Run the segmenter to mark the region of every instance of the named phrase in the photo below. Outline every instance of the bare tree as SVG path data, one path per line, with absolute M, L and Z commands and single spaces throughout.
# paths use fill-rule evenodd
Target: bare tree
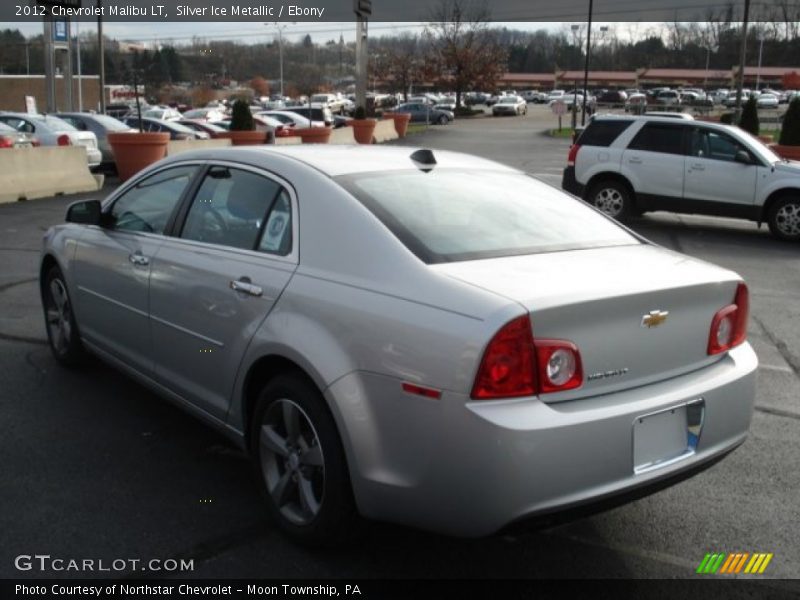
M 490 13 L 485 4 L 470 3 L 465 0 L 440 0 L 439 4 L 434 8 L 429 26 L 426 31 L 435 59 L 439 63 L 440 83 L 451 88 L 456 92 L 456 106 L 461 107 L 461 97 L 465 91 L 478 88 L 493 89 L 501 74 L 506 71 L 507 59 L 505 49 L 498 43 L 495 32 L 489 28 Z

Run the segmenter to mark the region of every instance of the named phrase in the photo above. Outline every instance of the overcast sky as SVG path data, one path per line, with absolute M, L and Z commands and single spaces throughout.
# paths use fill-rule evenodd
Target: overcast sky
M 272 23 L 266 24 L 251 21 L 242 23 L 222 22 L 188 23 L 174 22 L 164 24 L 148 22 L 104 23 L 104 30 L 107 36 L 118 39 L 134 41 L 187 43 L 195 36 L 207 39 L 228 39 L 246 43 L 257 43 L 271 40 L 276 34 L 276 28 Z M 297 41 L 305 35 L 310 34 L 315 42 L 321 43 L 330 39 L 338 39 L 341 33 L 347 42 L 355 40 L 355 22 L 330 22 L 314 23 L 302 22 L 297 24 L 283 23 L 285 40 Z M 424 28 L 424 23 L 403 22 L 399 23 L 377 22 L 370 24 L 370 36 L 395 35 L 404 32 L 418 33 Z M 593 32 L 604 26 L 616 27 L 618 37 L 625 39 L 632 33 L 639 35 L 650 29 L 659 27 L 660 23 L 610 23 L 601 22 L 593 24 Z M 534 31 L 540 29 L 555 31 L 568 27 L 570 23 L 518 22 L 494 23 L 495 26 Z M 42 25 L 38 23 L 0 22 L 0 29 L 20 29 L 26 36 L 39 35 L 42 31 Z M 80 31 L 96 31 L 96 23 L 80 23 Z

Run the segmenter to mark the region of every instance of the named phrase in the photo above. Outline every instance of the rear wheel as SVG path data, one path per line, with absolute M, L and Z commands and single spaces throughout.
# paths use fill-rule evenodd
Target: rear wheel
M 770 208 L 767 220 L 770 231 L 777 238 L 788 241 L 800 241 L 800 196 L 794 197 L 785 197 L 780 199 Z
M 261 489 L 266 498 L 269 511 L 281 529 L 299 541 L 313 545 L 341 544 L 353 538 L 358 531 L 360 521 L 355 506 L 343 447 L 334 422 L 319 391 L 308 379 L 299 374 L 278 376 L 266 385 L 260 394 L 253 421 L 251 433 L 251 449 Z
M 56 265 L 48 270 L 42 283 L 41 291 L 49 346 L 56 360 L 64 366 L 73 366 L 79 364 L 85 355 L 74 316 L 71 301 L 63 274 Z
M 449 121 L 448 117 L 445 115 L 441 115 L 438 119 L 438 124 L 441 125 L 446 125 L 450 122 Z
M 618 220 L 623 221 L 630 217 L 634 212 L 632 204 L 633 204 L 630 192 L 624 184 L 618 181 L 613 180 L 604 180 L 593 185 L 588 194 L 588 202 L 607 215 Z

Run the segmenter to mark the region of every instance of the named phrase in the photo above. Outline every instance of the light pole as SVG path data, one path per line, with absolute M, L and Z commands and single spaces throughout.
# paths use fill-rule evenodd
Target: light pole
M 707 92 L 710 63 L 710 55 L 712 51 L 715 52 L 717 51 L 717 46 L 710 42 L 710 39 L 709 42 L 706 46 L 706 63 L 705 67 L 704 88 Z
M 584 74 L 582 112 L 581 125 L 585 126 L 586 108 L 588 91 L 588 77 L 590 60 L 591 40 L 591 31 L 593 7 L 593 0 L 589 0 L 589 8 L 587 28 L 587 33 L 586 52 Z
M 97 30 L 98 40 L 99 75 L 99 91 L 100 103 L 99 108 L 101 114 L 105 114 L 106 110 L 105 83 L 105 70 L 104 41 L 103 30 L 102 11 L 103 7 L 102 0 L 97 0 L 98 16 Z
M 284 29 L 286 29 L 287 25 L 275 22 L 271 24 L 274 25 L 277 31 L 278 36 L 279 54 L 279 67 L 280 89 L 281 101 L 284 97 L 284 86 L 283 63 L 283 54 L 282 33 Z M 268 27 L 271 23 L 265 23 Z
M 756 82 L 755 90 L 758 91 L 760 84 L 760 72 L 762 63 L 762 59 L 764 40 L 764 32 L 760 30 L 759 35 L 759 42 L 760 40 L 759 51 L 758 64 Z
M 78 85 L 78 111 L 83 113 L 82 73 L 81 54 L 80 31 L 79 25 L 80 19 L 75 19 L 76 33 L 76 50 Z

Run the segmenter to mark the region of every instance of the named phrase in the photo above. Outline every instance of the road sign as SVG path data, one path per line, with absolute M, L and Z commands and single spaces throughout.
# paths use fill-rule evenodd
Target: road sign
M 551 107 L 553 113 L 560 116 L 566 114 L 567 110 L 566 103 L 560 100 L 556 100 Z
M 53 42 L 59 44 L 66 44 L 68 41 L 68 32 L 67 23 L 66 19 L 58 19 L 53 21 Z
M 354 12 L 358 17 L 363 18 L 371 16 L 372 12 L 372 0 L 353 0 Z

